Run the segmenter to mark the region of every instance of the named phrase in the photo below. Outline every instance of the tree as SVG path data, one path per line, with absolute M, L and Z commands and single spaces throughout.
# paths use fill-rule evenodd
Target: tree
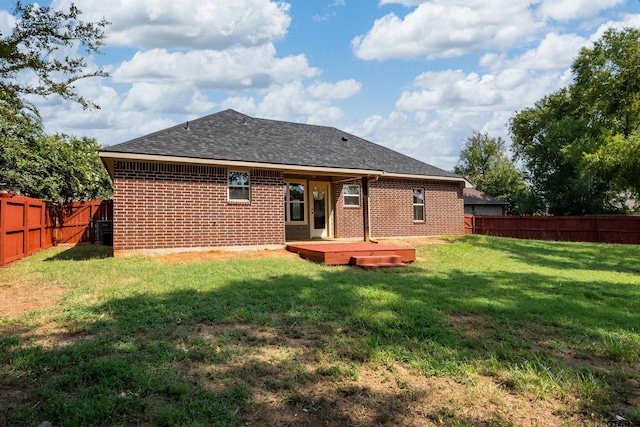
M 494 168 L 495 164 L 505 158 L 505 144 L 503 138 L 492 138 L 486 133 L 481 133 L 474 130 L 472 136 L 468 138 L 460 154 L 460 158 L 454 169 L 454 173 L 464 176 L 482 192 L 480 188 L 487 174 Z
M 64 99 L 77 102 L 85 108 L 99 108 L 78 94 L 73 85 L 79 79 L 96 76 L 107 76 L 104 71 L 86 71 L 87 66 L 85 58 L 81 55 L 62 54 L 62 50 L 70 52 L 80 48 L 86 53 L 97 52 L 104 37 L 102 30 L 108 23 L 104 20 L 94 23 L 86 23 L 79 20 L 80 12 L 72 3 L 67 13 L 36 5 L 24 6 L 18 2 L 15 11 L 17 22 L 9 35 L 0 35 L 0 190 L 7 190 L 57 203 L 86 199 L 111 197 L 111 182 L 98 156 L 99 146 L 95 140 L 88 138 L 76 138 L 62 134 L 50 135 L 45 134 L 37 109 L 25 99 L 29 95 L 45 96 L 56 94 Z M 22 74 L 30 71 L 35 74 L 37 81 L 27 78 Z
M 595 42 L 592 48 L 583 48 L 573 64 L 574 83 L 571 88 L 572 95 L 576 100 L 580 114 L 590 118 L 599 125 L 608 129 L 614 134 L 621 134 L 625 139 L 638 129 L 640 122 L 640 30 L 633 28 L 628 28 L 622 31 L 611 29 L 607 30 L 599 40 Z
M 501 200 L 509 202 L 506 213 L 515 214 L 530 214 L 536 212 L 536 204 L 532 194 L 525 182 L 523 174 L 509 158 L 506 154 L 505 141 L 501 138 L 490 137 L 487 133 L 474 132 L 468 139 L 460 154 L 460 158 L 454 169 L 454 173 L 464 176 L 479 190 L 491 195 Z
M 83 78 L 109 75 L 104 70 L 88 71 L 85 57 L 81 54 L 62 53 L 79 49 L 82 54 L 96 53 L 103 44 L 104 35 L 103 28 L 109 23 L 103 19 L 95 23 L 78 20 L 81 13 L 72 3 L 67 12 L 54 10 L 48 7 L 43 7 L 36 4 L 24 6 L 18 1 L 15 10 L 17 21 L 10 35 L 0 35 L 0 100 L 19 108 L 25 108 L 24 97 L 31 94 L 44 96 L 56 94 L 63 98 L 77 102 L 85 108 L 100 108 L 95 104 L 90 102 L 76 92 L 73 83 Z M 18 79 L 20 73 L 28 70 L 34 73 L 37 78 L 37 83 L 32 83 L 30 79 Z
M 546 96 L 531 107 L 518 112 L 510 121 L 509 126 L 516 158 L 522 161 L 528 172 L 533 189 L 540 194 L 550 213 L 558 215 L 619 212 L 624 209 L 626 194 L 638 195 L 640 184 L 637 172 L 640 168 L 638 153 L 640 114 L 640 31 L 633 29 L 618 30 L 610 29 L 590 48 L 583 48 L 573 64 L 574 82 L 568 87 Z
M 0 189 L 5 189 L 21 194 L 53 202 L 59 204 L 75 200 L 106 199 L 111 198 L 111 184 L 110 179 L 98 156 L 99 147 L 95 139 L 71 137 L 63 134 L 45 135 L 39 116 L 26 110 L 14 110 L 4 107 L 0 116 Z

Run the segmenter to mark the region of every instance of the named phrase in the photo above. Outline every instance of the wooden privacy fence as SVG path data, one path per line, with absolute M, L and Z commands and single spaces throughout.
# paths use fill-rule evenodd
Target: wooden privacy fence
M 0 200 L 0 266 L 60 243 L 72 244 L 83 243 L 93 243 L 97 240 L 96 229 L 97 222 L 103 220 L 112 220 L 113 205 L 111 201 L 97 201 L 77 202 L 66 204 L 60 207 L 41 200 L 27 197 L 1 195 Z
M 466 233 L 468 220 L 473 234 L 479 234 L 526 239 L 587 242 L 619 243 L 626 244 L 640 244 L 640 217 L 636 216 L 481 216 L 465 215 L 465 231 Z M 473 217 L 467 220 L 467 216 Z
M 113 218 L 113 205 L 112 201 L 106 201 L 94 200 L 83 202 L 75 202 L 62 205 L 62 207 L 49 206 L 51 213 L 54 244 L 63 244 L 94 243 L 100 240 L 100 236 L 97 235 L 97 225 L 98 221 L 111 221 Z

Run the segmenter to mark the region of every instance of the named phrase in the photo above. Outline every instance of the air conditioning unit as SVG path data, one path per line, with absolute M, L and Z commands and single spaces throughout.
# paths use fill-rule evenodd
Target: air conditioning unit
M 102 243 L 109 246 L 113 244 L 113 225 L 111 220 L 100 220 L 96 222 L 96 242 Z

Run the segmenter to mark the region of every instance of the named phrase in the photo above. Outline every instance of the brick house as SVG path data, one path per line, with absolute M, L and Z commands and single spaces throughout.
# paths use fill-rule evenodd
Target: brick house
M 317 238 L 366 240 L 382 237 L 419 236 L 463 233 L 463 178 L 334 128 L 253 118 L 230 109 L 103 149 L 99 153 L 113 180 L 114 192 L 113 242 L 115 254 L 208 250 L 223 247 L 281 247 L 288 241 L 308 240 Z

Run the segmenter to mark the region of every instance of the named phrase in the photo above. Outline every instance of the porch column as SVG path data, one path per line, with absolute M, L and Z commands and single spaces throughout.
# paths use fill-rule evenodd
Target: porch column
M 362 177 L 363 199 L 363 217 L 364 239 L 365 243 L 370 241 L 370 228 L 369 205 L 369 186 L 368 177 Z

